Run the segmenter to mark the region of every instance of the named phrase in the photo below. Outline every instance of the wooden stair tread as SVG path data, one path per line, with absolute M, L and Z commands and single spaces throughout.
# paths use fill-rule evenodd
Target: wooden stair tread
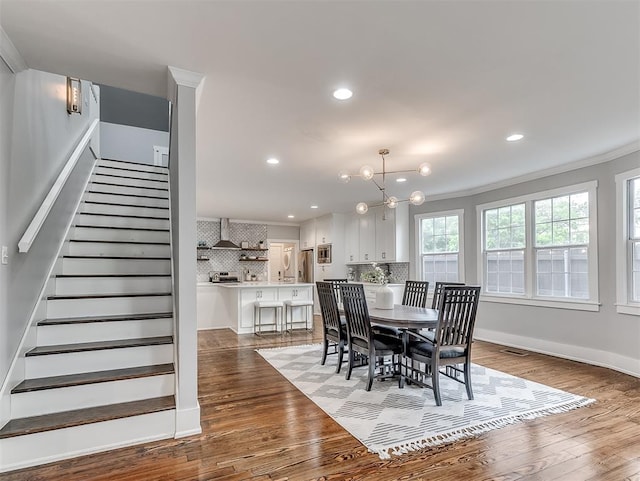
M 164 220 L 169 220 L 169 217 L 161 217 L 143 216 L 127 214 L 116 214 L 104 213 L 82 212 L 78 212 L 77 215 L 88 216 L 113 217 L 123 218 L 140 219 Z
M 82 343 L 57 345 L 47 346 L 38 346 L 32 349 L 25 354 L 27 357 L 43 355 L 62 354 L 100 350 L 116 349 L 157 345 L 171 344 L 174 341 L 172 336 L 154 337 L 116 340 Z
M 142 279 L 150 277 L 171 277 L 171 274 L 59 274 L 54 277 L 59 278 L 121 278 L 142 278 Z
M 109 229 L 124 230 L 149 231 L 169 232 L 169 229 L 161 228 L 136 227 L 114 226 L 102 226 L 79 224 L 74 224 L 76 225 L 73 227 L 84 228 Z
M 69 242 L 86 243 L 94 243 L 117 244 L 121 244 L 144 245 L 170 245 L 170 242 L 156 242 L 134 241 L 112 240 L 103 240 L 81 239 L 69 239 Z
M 52 295 L 47 297 L 47 300 L 68 300 L 72 299 L 113 298 L 145 297 L 153 297 L 170 296 L 173 294 L 170 292 L 163 292 L 161 293 L 123 293 L 101 294 L 72 295 Z
M 114 174 L 99 172 L 94 172 L 93 176 L 101 176 L 118 178 L 122 178 L 136 180 L 153 182 L 157 182 L 165 184 L 167 184 L 169 180 L 147 179 L 142 178 L 138 177 L 134 177 L 129 175 L 122 175 Z
M 158 375 L 171 374 L 175 372 L 173 364 L 159 364 L 161 365 L 142 366 L 138 367 L 92 372 L 69 375 L 65 375 L 31 379 L 26 379 L 19 384 L 12 390 L 12 394 L 29 392 L 98 383 L 131 379 L 154 376 Z
M 153 199 L 168 200 L 168 197 L 153 196 L 127 193 L 107 192 L 98 191 L 94 190 L 88 190 L 85 192 L 96 194 L 113 195 L 124 196 Z M 148 206 L 144 206 L 142 207 L 146 207 Z
M 99 164 L 95 167 L 98 167 L 102 169 L 108 169 L 121 170 L 130 172 L 145 173 L 150 173 L 160 175 L 168 175 L 168 172 L 160 172 L 145 170 L 127 168 L 127 167 L 118 166 L 102 165 Z M 154 166 L 157 167 L 161 167 L 159 166 Z
M 131 315 L 99 316 L 52 319 L 46 319 L 38 322 L 38 326 L 56 325 L 67 324 L 82 323 L 105 322 L 113 322 L 135 320 L 157 319 L 164 318 L 173 318 L 173 312 L 160 312 L 158 313 Z
M 136 256 L 110 256 L 88 255 L 65 255 L 62 259 L 126 259 L 135 260 L 133 259 L 142 260 L 171 260 L 171 257 L 158 257 Z
M 92 184 L 107 185 L 121 187 L 126 187 L 136 189 L 146 189 L 151 190 L 168 191 L 168 188 L 155 187 L 135 185 L 130 185 L 112 182 L 107 182 L 100 180 L 97 181 L 92 179 L 90 183 Z M 94 175 L 100 175 L 99 173 Z
M 144 208 L 148 209 L 169 210 L 169 207 L 151 206 L 140 205 L 123 203 L 108 202 L 98 201 L 91 201 L 85 200 L 84 203 L 87 204 L 104 205 L 124 207 Z M 110 195 L 109 193 L 105 195 Z
M 160 166 L 149 164 L 133 161 L 128 161 L 119 159 L 101 158 L 100 157 L 99 161 L 101 160 L 113 162 L 117 162 L 126 164 L 130 164 L 132 166 L 137 166 L 150 167 L 163 169 L 168 171 L 168 167 L 164 166 Z
M 13 419 L 0 430 L 0 439 L 36 433 L 106 421 L 175 409 L 175 396 L 162 397 L 82 409 L 24 418 Z

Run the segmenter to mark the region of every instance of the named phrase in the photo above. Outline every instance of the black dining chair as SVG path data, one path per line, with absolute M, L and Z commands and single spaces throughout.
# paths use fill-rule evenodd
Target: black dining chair
M 318 281 L 316 284 L 323 325 L 323 351 L 321 365 L 325 364 L 330 346 L 333 350 L 332 354 L 338 354 L 338 360 L 336 373 L 340 372 L 347 343 L 346 321 L 340 316 L 334 288 L 331 282 L 324 282 Z
M 349 380 L 354 366 L 356 353 L 368 358 L 368 378 L 366 390 L 370 392 L 374 378 L 382 379 L 396 375 L 400 355 L 402 351 L 402 341 L 399 337 L 375 333 L 372 329 L 366 300 L 363 285 L 347 283 L 340 285 L 346 320 L 349 357 L 346 379 Z M 385 362 L 391 356 L 391 362 Z
M 442 406 L 439 379 L 441 374 L 464 384 L 469 399 L 473 400 L 473 393 L 470 374 L 471 362 L 471 348 L 480 290 L 479 286 L 448 286 L 443 287 L 440 298 L 437 326 L 434 331 L 426 336 L 421 332 L 406 330 L 407 340 L 402 363 L 399 387 L 403 388 L 405 377 L 414 384 L 433 389 L 437 406 Z M 431 385 L 424 382 L 427 377 L 431 377 Z
M 402 305 L 426 308 L 427 303 L 427 298 L 429 285 L 429 281 L 420 281 L 406 280 L 403 294 Z
M 323 283 L 324 282 L 332 283 L 332 286 L 338 307 L 340 310 L 342 307 L 342 300 L 339 286 L 349 281 L 345 278 L 337 278 L 335 279 L 324 279 Z
M 437 309 L 439 304 L 440 297 L 444 286 L 462 286 L 466 284 L 458 282 L 439 282 L 441 281 L 435 283 L 434 291 L 433 295 L 432 304 L 432 309 Z

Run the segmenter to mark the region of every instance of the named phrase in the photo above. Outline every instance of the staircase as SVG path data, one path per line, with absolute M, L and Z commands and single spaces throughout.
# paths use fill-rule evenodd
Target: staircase
M 46 318 L 37 323 L 37 346 L 26 353 L 24 360 L 26 379 L 11 390 L 11 421 L 0 430 L 0 467 L 11 469 L 151 440 L 173 437 L 175 433 L 175 386 L 169 218 L 168 173 L 166 168 L 112 160 L 98 160 L 87 188 L 52 279 L 46 304 Z

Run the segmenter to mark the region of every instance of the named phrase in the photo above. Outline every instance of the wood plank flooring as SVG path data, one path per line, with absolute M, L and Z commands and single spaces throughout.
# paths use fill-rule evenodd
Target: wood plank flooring
M 2 481 L 30 480 L 103 481 L 270 480 L 452 480 L 547 481 L 551 480 L 640 481 L 640 380 L 614 371 L 533 353 L 521 357 L 502 351 L 505 347 L 482 342 L 474 343 L 474 362 L 578 394 L 595 398 L 597 402 L 585 408 L 509 426 L 472 439 L 383 461 L 372 454 L 282 377 L 255 352 L 254 348 L 318 342 L 320 330 L 316 329 L 315 334 L 300 333 L 284 336 L 237 336 L 229 330 L 204 331 L 199 334 L 199 386 L 203 433 L 199 436 L 151 443 L 0 475 Z

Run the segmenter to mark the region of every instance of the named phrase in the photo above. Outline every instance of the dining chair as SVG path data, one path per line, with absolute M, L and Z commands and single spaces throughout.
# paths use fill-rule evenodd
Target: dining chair
M 324 282 L 328 282 L 331 283 L 338 307 L 340 310 L 342 307 L 342 300 L 339 285 L 343 284 L 348 282 L 348 279 L 344 278 L 338 278 L 334 279 L 324 279 Z
M 427 297 L 429 285 L 429 281 L 420 281 L 406 280 L 403 294 L 402 305 L 426 308 L 427 303 Z
M 439 379 L 441 374 L 464 384 L 469 399 L 473 400 L 473 393 L 470 374 L 471 362 L 471 348 L 480 290 L 480 286 L 453 286 L 447 285 L 441 290 L 437 325 L 434 331 L 428 334 L 407 330 L 403 364 L 400 369 L 404 374 L 400 376 L 399 385 L 402 389 L 406 376 L 413 383 L 433 389 L 437 406 L 442 406 Z M 431 386 L 423 381 L 430 376 Z
M 349 380 L 354 366 L 356 353 L 368 358 L 368 378 L 366 390 L 370 392 L 374 378 L 384 379 L 396 374 L 400 355 L 402 351 L 402 342 L 399 337 L 376 333 L 372 329 L 366 300 L 363 285 L 347 283 L 340 286 L 347 326 L 347 343 L 349 351 L 347 372 L 345 378 Z M 391 363 L 385 362 L 390 355 Z
M 437 309 L 439 304 L 440 297 L 444 286 L 462 286 L 466 284 L 458 282 L 436 282 L 435 285 L 432 302 L 432 309 Z
M 338 354 L 338 360 L 336 373 L 340 372 L 343 361 L 344 353 L 347 342 L 346 321 L 340 316 L 334 288 L 331 282 L 324 282 L 318 281 L 316 284 L 318 293 L 318 297 L 323 325 L 323 351 L 321 363 L 324 366 L 330 347 L 334 348 L 332 354 Z

